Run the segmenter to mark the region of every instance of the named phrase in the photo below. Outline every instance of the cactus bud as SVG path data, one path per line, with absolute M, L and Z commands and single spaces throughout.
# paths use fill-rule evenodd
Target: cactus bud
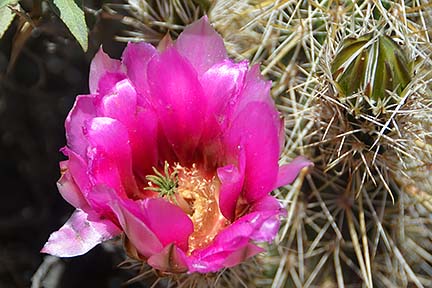
M 389 92 L 394 92 L 399 96 L 411 80 L 412 72 L 412 63 L 405 54 L 401 47 L 388 36 L 384 35 L 375 36 L 371 33 L 362 36 L 356 39 L 351 38 L 344 40 L 331 66 L 331 72 L 341 98 L 345 98 L 350 99 L 349 103 L 363 103 L 362 99 L 355 99 L 359 97 L 350 97 L 354 94 L 359 92 L 372 100 L 386 102 L 389 96 Z

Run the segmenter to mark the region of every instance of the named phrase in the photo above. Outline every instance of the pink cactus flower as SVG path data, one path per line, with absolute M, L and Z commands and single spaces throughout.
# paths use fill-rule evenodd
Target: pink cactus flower
M 90 95 L 79 95 L 65 122 L 67 145 L 61 150 L 69 159 L 60 163 L 62 175 L 58 183 L 59 192 L 76 210 L 62 228 L 51 235 L 41 252 L 63 257 L 70 257 L 83 254 L 102 242 L 124 233 L 126 250 L 130 256 L 144 261 L 158 270 L 172 272 L 213 272 L 236 265 L 263 250 L 255 243 L 273 240 L 279 228 L 280 218 L 285 211 L 270 191 L 293 181 L 301 169 L 311 163 L 303 158 L 297 158 L 289 164 L 279 167 L 278 160 L 284 143 L 283 122 L 270 96 L 270 82 L 262 79 L 258 65 L 250 67 L 247 61 L 236 63 L 228 58 L 222 39 L 204 18 L 185 28 L 174 44 L 167 40 L 159 50 L 146 43 L 128 43 L 121 60 L 110 59 L 101 49 L 92 61 L 90 73 Z

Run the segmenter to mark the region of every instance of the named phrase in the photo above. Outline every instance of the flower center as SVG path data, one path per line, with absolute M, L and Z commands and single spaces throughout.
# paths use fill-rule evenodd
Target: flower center
M 177 187 L 178 179 L 177 175 L 178 173 L 176 169 L 172 170 L 167 162 L 165 162 L 164 169 L 164 173 L 159 172 L 154 166 L 153 169 L 155 175 L 149 175 L 145 177 L 149 181 L 148 184 L 149 186 L 145 188 L 145 189 L 157 192 L 159 193 L 161 197 L 164 197 L 170 200 L 175 196 L 176 189 Z
M 147 189 L 155 191 L 172 203 L 178 206 L 189 216 L 193 223 L 194 227 L 194 231 L 189 238 L 189 249 L 188 253 L 190 254 L 195 250 L 208 246 L 218 233 L 230 223 L 222 214 L 219 207 L 219 195 L 220 181 L 215 175 L 211 177 L 204 176 L 194 163 L 190 168 L 181 166 L 177 162 L 172 169 L 167 162 L 165 165 L 163 174 L 154 169 L 156 175 L 147 176 L 150 185 Z

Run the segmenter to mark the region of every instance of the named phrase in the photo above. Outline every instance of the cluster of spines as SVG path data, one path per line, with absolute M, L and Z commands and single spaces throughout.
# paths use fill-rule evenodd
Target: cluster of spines
M 210 6 L 207 0 L 172 0 L 168 1 L 160 0 L 129 0 L 122 4 L 108 3 L 104 5 L 104 12 L 107 16 L 106 17 L 116 20 L 127 27 L 120 34 L 116 36 L 116 40 L 123 42 L 133 42 L 144 41 L 156 44 L 160 42 L 165 35 L 170 34 L 175 37 L 182 31 L 185 26 L 192 23 L 202 17 Z
M 315 162 L 313 174 L 305 176 L 301 186 L 287 190 L 281 189 L 279 196 L 288 207 L 288 217 L 281 229 L 278 252 L 273 256 L 281 261 L 274 275 L 273 287 L 312 287 L 321 283 L 331 283 L 330 286 L 403 287 L 410 285 L 427 287 L 431 285 L 432 247 L 430 217 L 431 193 L 430 118 L 431 112 L 430 75 L 423 69 L 430 65 L 430 42 L 426 22 L 432 8 L 413 1 L 399 2 L 395 1 L 375 2 L 370 1 L 334 3 L 326 1 L 305 2 L 297 1 L 266 1 L 260 5 L 247 1 L 250 5 L 246 10 L 233 13 L 234 17 L 248 13 L 252 18 L 241 20 L 247 24 L 239 29 L 242 38 L 255 36 L 255 32 L 262 29 L 261 46 L 255 47 L 252 57 L 250 48 L 241 53 L 242 45 L 237 46 L 233 54 L 261 60 L 265 74 L 274 80 L 272 91 L 281 111 L 285 114 L 287 131 L 286 158 L 299 153 L 306 155 Z M 345 41 L 364 37 L 384 53 L 381 62 L 390 76 L 385 84 L 395 81 L 397 85 L 383 85 L 376 91 L 366 84 L 362 87 L 354 85 L 341 90 L 336 63 Z M 349 80 L 361 82 L 362 69 L 357 69 Z M 409 229 L 415 214 L 421 229 Z M 235 21 L 224 21 L 216 22 L 216 28 Z M 354 71 L 344 66 L 346 74 Z M 401 68 L 402 72 L 391 70 Z
M 128 285 L 139 282 L 152 288 L 164 287 L 167 288 L 204 288 L 211 287 L 215 288 L 230 287 L 264 287 L 268 285 L 268 282 L 264 275 L 263 264 L 260 259 L 252 259 L 242 263 L 234 267 L 225 269 L 215 273 L 199 274 L 201 273 L 167 273 L 161 272 L 149 266 L 144 262 L 135 260 L 131 258 L 119 264 L 119 268 L 126 269 L 135 275 L 123 284 Z

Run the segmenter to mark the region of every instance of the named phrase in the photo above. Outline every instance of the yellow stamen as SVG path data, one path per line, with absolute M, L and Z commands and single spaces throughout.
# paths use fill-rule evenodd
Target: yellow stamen
M 204 177 L 197 168 L 195 164 L 190 168 L 185 168 L 177 164 L 175 168 L 178 172 L 177 192 L 176 194 L 177 204 L 183 211 L 189 215 L 194 225 L 194 230 L 189 239 L 189 254 L 196 249 L 205 248 L 223 228 L 227 226 L 229 222 L 222 214 L 219 208 L 219 193 L 220 183 L 218 178 L 214 175 L 212 178 Z

